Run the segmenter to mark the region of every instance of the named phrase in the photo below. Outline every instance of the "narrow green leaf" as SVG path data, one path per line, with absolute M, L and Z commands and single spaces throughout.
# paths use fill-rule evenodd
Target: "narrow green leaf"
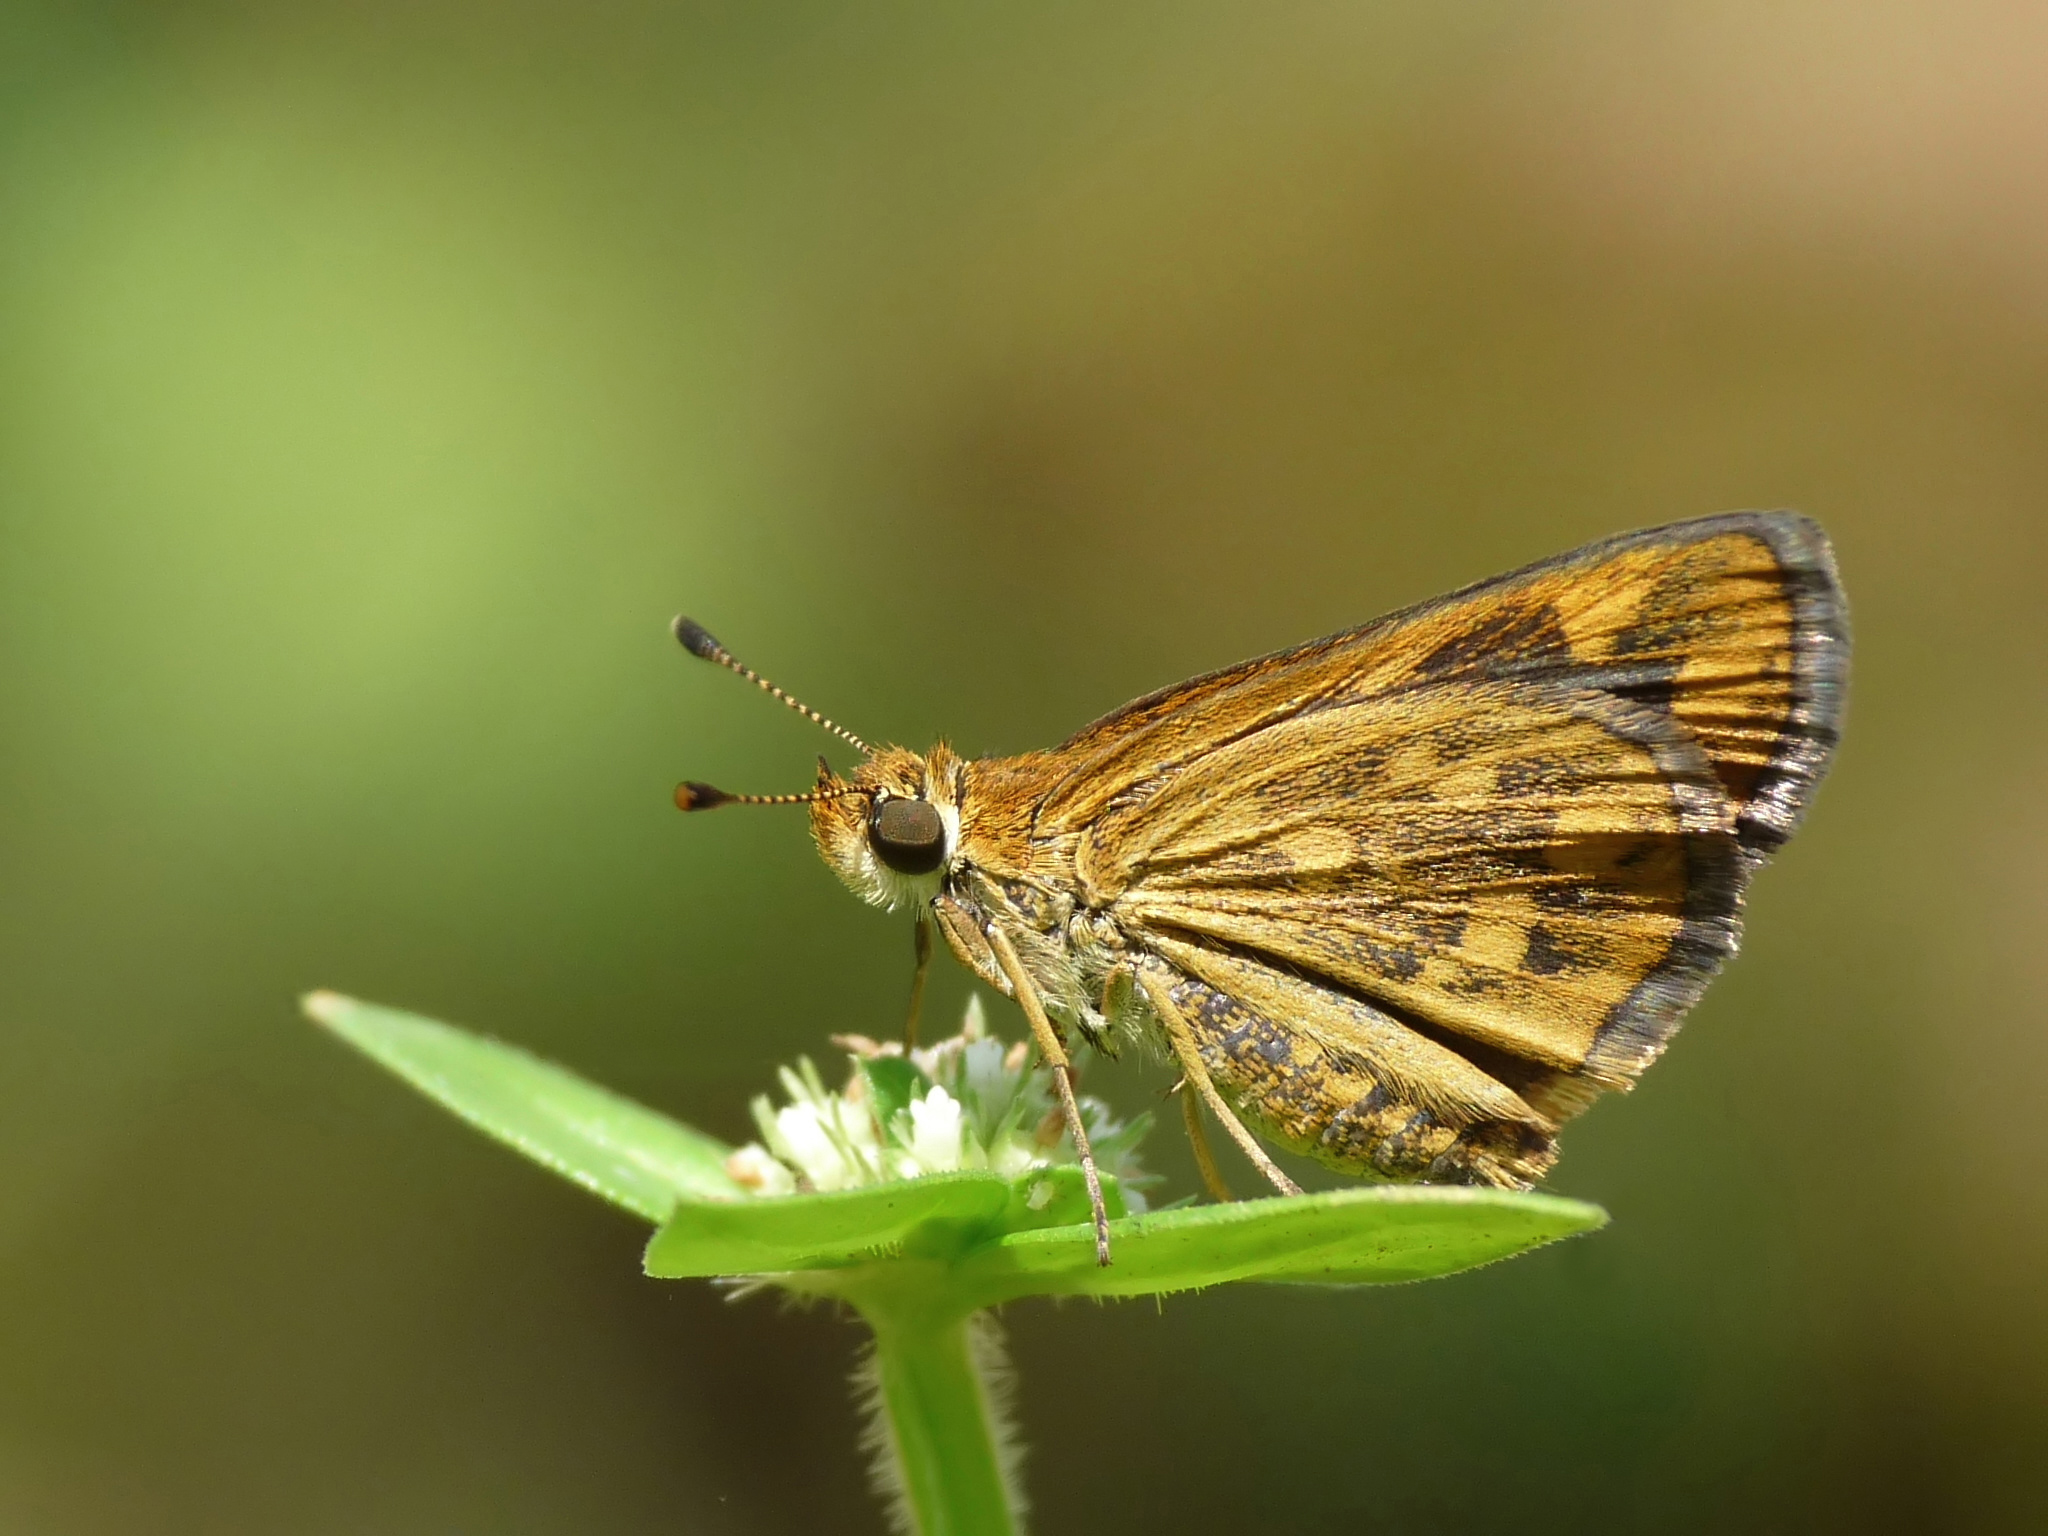
M 988 1230 L 1010 1200 L 1010 1184 L 996 1173 L 963 1171 L 827 1193 L 757 1199 L 740 1203 L 681 1202 L 648 1245 L 643 1263 L 647 1274 L 661 1278 L 699 1278 L 841 1267 L 906 1244 L 927 1257 L 957 1252 Z
M 692 1128 L 599 1087 L 524 1050 L 423 1017 L 319 991 L 302 999 L 306 1014 L 480 1130 L 608 1200 L 656 1223 L 664 1219 L 679 1198 L 739 1200 L 750 1197 L 723 1169 L 730 1148 Z
M 1208 1205 L 1129 1218 L 1112 1224 L 1112 1265 L 1105 1270 L 1094 1263 L 1092 1233 L 1083 1225 L 1009 1234 L 973 1253 L 961 1266 L 960 1281 L 990 1303 L 1028 1294 L 1137 1295 L 1192 1289 L 1237 1280 L 1340 1284 L 1387 1283 L 1445 1275 L 1503 1258 L 1606 1223 L 1605 1212 L 1586 1203 L 1541 1194 L 1429 1186 L 1376 1186 L 1288 1198 Z

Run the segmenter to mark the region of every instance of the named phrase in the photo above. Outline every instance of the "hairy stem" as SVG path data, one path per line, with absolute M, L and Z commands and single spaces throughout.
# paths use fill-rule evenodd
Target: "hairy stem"
M 917 1536 L 1021 1536 L 1023 1508 L 1014 1471 L 1019 1455 L 1007 1417 L 1008 1371 L 997 1327 L 985 1313 L 947 1319 L 918 1315 L 916 1309 L 863 1309 L 876 1337 L 864 1377 L 875 1416 L 868 1432 L 878 1490 L 891 1502 L 898 1530 Z

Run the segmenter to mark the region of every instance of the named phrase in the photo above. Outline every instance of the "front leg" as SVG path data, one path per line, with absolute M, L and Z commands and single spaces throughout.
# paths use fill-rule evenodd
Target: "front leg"
M 941 893 L 931 904 L 941 934 L 962 964 L 1002 995 L 1011 997 L 1015 989 L 999 965 L 983 930 L 984 920 L 981 913 L 953 894 Z
M 986 922 L 982 931 L 990 952 L 1010 983 L 1014 995 L 1024 1012 L 1045 1063 L 1051 1068 L 1066 1124 L 1082 1169 L 1090 1202 L 1098 1266 L 1106 1267 L 1111 1263 L 1107 1213 L 1099 1175 L 1074 1093 L 1074 1071 L 1064 1044 L 1046 1012 L 1038 992 L 1009 937 L 997 922 Z

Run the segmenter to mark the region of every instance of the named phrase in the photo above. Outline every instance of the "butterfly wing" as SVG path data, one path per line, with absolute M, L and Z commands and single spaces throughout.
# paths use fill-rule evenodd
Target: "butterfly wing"
M 1513 683 L 1427 686 L 1298 718 L 1205 756 L 1148 798 L 1091 827 L 1078 848 L 1083 886 L 1139 948 L 1167 957 L 1178 970 L 1247 1003 L 1289 979 L 1351 1002 L 1348 1022 L 1296 1003 L 1283 1018 L 1353 1059 L 1381 1088 L 1449 1125 L 1517 1118 L 1487 1092 L 1438 1095 L 1455 1077 L 1413 1070 L 1387 1042 L 1405 1032 L 1464 1059 L 1481 1079 L 1521 1094 L 1531 1122 L 1561 1123 L 1601 1088 L 1623 1087 L 1653 1059 L 1736 940 L 1740 888 L 1748 867 L 1734 833 L 1734 808 L 1699 747 L 1659 716 L 1600 694 Z
M 1790 513 L 1737 513 L 1692 520 L 1606 539 L 1289 651 L 1253 660 L 1143 697 L 1091 725 L 1048 755 L 1060 771 L 1038 806 L 1037 827 L 1046 832 L 1082 825 L 1146 783 L 1215 748 L 1301 714 L 1433 682 L 1528 681 L 1606 692 L 1668 717 L 1699 743 L 1735 805 L 1738 836 L 1756 856 L 1770 852 L 1794 830 L 1838 738 L 1849 650 L 1846 610 L 1827 539 L 1812 520 Z
M 1626 1087 L 1658 1053 L 1738 939 L 1742 889 L 1755 867 L 1795 826 L 1836 740 L 1847 651 L 1845 617 L 1825 542 L 1811 522 L 1787 515 L 1748 513 L 1614 538 L 1338 636 L 1140 700 L 1051 754 L 1067 770 L 1038 803 L 1033 838 L 1069 859 L 1087 898 L 1189 988 L 1190 1014 L 1217 1021 L 1204 1045 L 1219 1081 L 1271 1135 L 1341 1166 L 1402 1176 L 1523 1182 L 1550 1162 L 1549 1133 L 1604 1088 Z

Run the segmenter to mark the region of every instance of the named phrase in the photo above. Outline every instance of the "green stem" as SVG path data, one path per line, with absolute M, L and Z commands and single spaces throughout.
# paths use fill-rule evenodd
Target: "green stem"
M 1005 1367 L 994 1322 L 984 1314 L 936 1319 L 916 1308 L 863 1311 L 874 1330 L 873 1381 L 878 1417 L 875 1433 L 878 1478 L 897 1499 L 916 1536 L 1020 1536 L 1021 1512 L 1010 1464 L 1015 1458 L 1004 1415 Z

